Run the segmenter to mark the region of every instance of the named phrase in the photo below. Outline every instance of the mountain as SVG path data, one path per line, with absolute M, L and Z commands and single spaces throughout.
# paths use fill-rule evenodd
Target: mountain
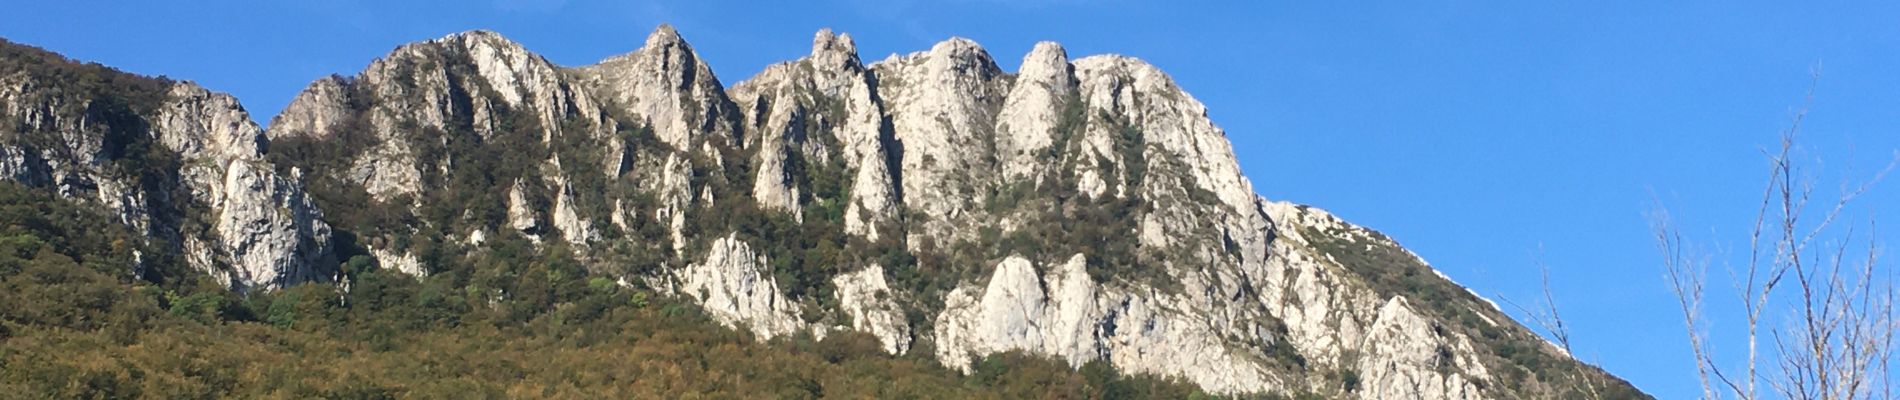
M 121 74 L 98 65 L 82 65 L 43 51 L 9 44 L 0 55 L 0 148 L 0 177 L 57 192 L 62 197 L 87 199 L 108 210 L 111 217 L 162 244 L 149 255 L 141 254 L 127 272 L 156 277 L 159 273 L 144 269 L 144 258 L 177 258 L 235 290 L 280 288 L 300 282 L 329 282 L 335 275 L 330 229 L 317 205 L 304 193 L 297 168 L 277 168 L 266 159 L 267 138 L 232 96 L 209 92 L 195 84 Z
M 1240 171 L 1230 144 L 1203 107 L 1160 70 L 1138 59 L 1108 54 L 1072 59 L 1058 43 L 1038 43 L 1013 74 L 975 42 L 956 37 L 919 52 L 864 64 L 850 35 L 819 31 L 808 56 L 776 65 L 727 88 L 675 29 L 661 25 L 635 51 L 583 67 L 562 67 L 491 31 L 473 31 L 399 47 L 354 75 L 315 80 L 261 130 L 233 99 L 186 83 L 103 72 L 95 65 L 50 70 L 12 46 L 0 75 L 0 177 L 110 209 L 113 220 L 149 237 L 129 269 L 152 280 L 175 275 L 146 271 L 143 265 L 184 265 L 235 291 L 264 293 L 300 284 L 334 285 L 350 293 L 383 270 L 460 287 L 470 302 L 492 306 L 545 295 L 515 282 L 524 272 L 499 261 L 523 252 L 573 260 L 586 274 L 697 304 L 711 320 L 765 340 L 868 333 L 884 353 L 930 359 L 964 373 L 982 372 L 979 361 L 1003 352 L 1049 357 L 1076 369 L 1104 361 L 1123 373 L 1180 378 L 1214 394 L 1305 393 L 1331 397 L 1453 399 L 1579 397 L 1648 398 L 1625 382 L 1567 355 L 1387 237 L 1313 207 L 1264 200 Z

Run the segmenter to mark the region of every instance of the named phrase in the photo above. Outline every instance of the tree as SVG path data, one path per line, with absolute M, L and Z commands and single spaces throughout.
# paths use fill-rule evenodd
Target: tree
M 1894 349 L 1894 292 L 1891 273 L 1879 257 L 1875 225 L 1870 218 L 1865 229 L 1841 223 L 1845 210 L 1892 168 L 1892 164 L 1860 185 L 1843 185 L 1837 197 L 1817 199 L 1807 165 L 1796 160 L 1800 127 L 1808 108 L 1796 111 L 1789 128 L 1781 132 L 1779 147 L 1767 153 L 1768 177 L 1749 235 L 1745 266 L 1731 269 L 1745 331 L 1741 332 L 1746 350 L 1741 366 L 1724 366 L 1713 342 L 1722 339 L 1709 333 L 1705 310 L 1708 257 L 1691 249 L 1679 226 L 1661 209 L 1651 216 L 1654 239 L 1664 259 L 1666 279 L 1679 300 L 1705 399 L 1756 399 L 1769 398 L 1843 400 L 1893 398 L 1890 363 Z

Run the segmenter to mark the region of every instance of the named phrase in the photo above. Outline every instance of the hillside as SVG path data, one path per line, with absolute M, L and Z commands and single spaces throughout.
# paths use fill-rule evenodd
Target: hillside
M 1385 236 L 1310 207 L 1264 200 L 1238 168 L 1231 146 L 1202 105 L 1159 70 L 1137 59 L 1111 55 L 1071 58 L 1057 43 L 1039 43 L 1015 73 L 1006 72 L 975 42 L 953 38 L 924 51 L 864 64 L 850 36 L 819 31 L 808 54 L 727 88 L 673 28 L 661 26 L 636 51 L 582 67 L 561 67 L 492 32 L 474 31 L 399 47 L 354 75 L 319 78 L 262 130 L 232 98 L 182 82 L 138 77 L 9 43 L 0 64 L 0 175 L 21 184 L 17 196 L 55 196 L 108 211 L 70 214 L 82 226 L 12 223 L 16 237 L 110 245 L 85 247 L 18 245 L 5 278 L 11 286 L 82 284 L 100 299 L 68 308 L 143 321 L 105 325 L 8 310 L 8 366 L 96 340 L 90 360 L 146 373 L 72 362 L 73 368 L 136 383 L 166 368 L 143 356 L 154 339 L 187 354 L 232 347 L 227 364 L 192 362 L 206 373 L 177 378 L 210 386 L 243 383 L 268 391 L 257 374 L 234 374 L 235 365 L 361 365 L 319 378 L 277 370 L 317 392 L 213 391 L 204 395 L 328 396 L 352 387 L 309 380 L 359 380 L 374 393 L 455 395 L 417 382 L 448 376 L 556 382 L 543 387 L 483 388 L 486 397 L 590 397 L 620 381 L 670 394 L 703 390 L 772 391 L 794 397 L 864 393 L 877 397 L 1022 395 L 1012 384 L 1091 397 L 1115 393 L 1175 397 L 1197 390 L 1212 394 L 1435 399 L 1602 397 L 1648 398 L 1621 380 L 1572 359 Z M 466 370 L 445 354 L 478 354 L 506 361 Z M 9 376 L 9 385 L 57 382 L 56 375 Z M 20 302 L 59 301 L 58 291 L 26 291 Z M 732 354 L 760 354 L 757 365 L 728 365 Z M 567 366 L 573 373 L 544 376 L 542 365 Z

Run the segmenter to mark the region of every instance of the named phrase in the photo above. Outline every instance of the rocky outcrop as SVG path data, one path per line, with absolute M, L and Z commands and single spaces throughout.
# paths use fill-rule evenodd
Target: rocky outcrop
M 428 276 L 428 272 L 415 256 L 405 253 L 398 253 L 379 248 L 370 248 L 369 252 L 377 261 L 381 267 L 418 277 Z M 480 231 L 475 231 L 470 240 L 479 243 L 482 235 Z
M 555 65 L 492 31 L 468 31 L 429 41 L 401 46 L 352 77 L 331 76 L 313 82 L 273 121 L 268 137 L 352 142 L 341 146 L 346 169 L 314 171 L 357 186 L 387 207 L 421 209 L 426 198 L 451 188 L 451 182 L 505 180 L 490 188 L 466 188 L 462 193 L 481 193 L 501 204 L 505 213 L 499 221 L 487 221 L 484 215 L 464 214 L 455 221 L 437 221 L 457 231 L 516 231 L 536 241 L 555 233 L 574 246 L 586 246 L 601 236 L 592 221 L 616 217 L 587 211 L 588 204 L 607 203 L 599 187 L 576 189 L 574 181 L 596 182 L 616 178 L 634 167 L 633 147 L 620 132 L 627 129 L 570 70 Z M 417 256 L 386 248 L 376 256 L 383 265 L 408 266 Z M 472 158 L 501 159 L 508 163 L 463 170 L 457 162 L 486 162 Z
M 468 128 L 485 140 L 505 130 L 526 131 L 547 144 L 562 134 L 605 137 L 616 129 L 615 123 L 584 89 L 569 80 L 564 70 L 491 31 L 470 31 L 430 41 L 401 46 L 353 78 L 329 77 L 316 81 L 298 95 L 272 123 L 269 135 L 276 138 L 295 136 L 333 137 L 343 130 L 367 130 L 375 146 L 354 159 L 349 177 L 382 201 L 404 196 L 417 197 L 426 168 L 450 169 L 442 160 L 418 159 L 415 135 L 432 132 L 449 133 Z M 603 157 L 602 169 L 614 168 L 614 157 Z M 354 120 L 366 121 L 359 126 L 347 123 Z
M 768 269 L 768 261 L 734 236 L 729 236 L 713 242 L 707 258 L 703 261 L 672 272 L 669 288 L 675 293 L 695 299 L 715 321 L 732 326 L 741 327 L 764 339 L 790 334 L 808 328 L 800 318 L 798 305 L 781 294 Z
M 1472 355 L 1476 353 L 1467 340 L 1459 340 L 1448 343 L 1446 337 L 1433 332 L 1431 322 L 1414 312 L 1404 296 L 1394 297 L 1381 307 L 1364 341 L 1364 358 L 1358 367 L 1366 375 L 1366 397 L 1379 398 L 1411 397 L 1434 399 L 1476 399 L 1484 397 L 1475 383 L 1488 379 L 1482 366 Z M 1443 365 L 1473 367 L 1464 373 L 1445 374 L 1437 371 Z
M 1054 356 L 1078 367 L 1091 360 L 1107 360 L 1128 371 L 1184 376 L 1208 389 L 1221 392 L 1247 392 L 1282 386 L 1264 365 L 1248 361 L 1249 354 L 1230 348 L 1222 332 L 1216 332 L 1190 311 L 1177 308 L 1177 299 L 1159 298 L 1149 291 L 1097 286 L 1085 272 L 1086 258 L 1078 254 L 1063 263 L 1049 266 L 1047 275 L 1039 275 L 1031 262 L 1020 257 L 1010 257 L 998 264 L 986 287 L 961 287 L 947 295 L 945 310 L 937 319 L 938 360 L 946 364 L 968 371 L 970 357 L 1016 349 Z
M 894 56 L 871 66 L 879 83 L 879 95 L 885 102 L 897 145 L 901 147 L 897 174 L 901 176 L 900 191 L 905 210 L 922 214 L 921 229 L 912 229 L 912 234 L 945 239 L 967 237 L 973 232 L 955 228 L 979 220 L 976 194 L 987 192 L 993 182 L 994 170 L 986 158 L 994 152 L 993 128 L 996 114 L 1008 90 L 1008 80 L 985 49 L 968 39 L 954 38 L 934 45 L 930 50 L 901 57 Z
M 581 215 L 577 199 L 580 195 L 576 191 L 573 186 L 564 181 L 556 181 L 557 190 L 552 219 L 553 226 L 563 234 L 566 241 L 576 246 L 584 246 L 600 238 L 599 234 L 592 225 L 589 219 Z
M 93 201 L 113 211 L 121 222 L 145 232 L 157 247 L 190 251 L 181 259 L 236 290 L 273 289 L 304 282 L 331 280 L 337 265 L 331 250 L 330 231 L 315 203 L 305 194 L 295 168 L 285 177 L 263 157 L 269 141 L 234 98 L 187 83 L 140 78 L 99 67 L 68 64 L 56 55 L 44 54 L 45 60 L 7 60 L 11 62 L 48 62 L 49 68 L 88 69 L 128 86 L 80 90 L 77 83 L 52 78 L 49 70 L 27 70 L 0 77 L 0 121 L 11 121 L 0 129 L 6 150 L 0 153 L 0 176 L 32 186 L 46 187 L 67 197 Z M 149 171 L 124 171 L 126 165 L 144 166 Z
M 997 119 L 996 134 L 996 156 L 1001 164 L 1000 171 L 1005 180 L 1014 180 L 1041 176 L 1045 169 L 1046 154 L 1057 138 L 1065 118 L 1076 119 L 1081 114 L 1067 115 L 1070 111 L 1077 86 L 1074 70 L 1064 49 L 1054 42 L 1040 42 L 1023 60 L 1016 81 L 1006 99 Z
M 1603 374 L 1569 358 L 1390 239 L 1316 209 L 1262 199 L 1240 170 L 1224 131 L 1212 123 L 1207 109 L 1156 67 L 1133 57 L 1102 55 L 1074 59 L 1057 43 L 1038 43 L 1012 75 L 972 40 L 950 39 L 924 51 L 864 65 L 850 36 L 821 30 L 804 58 L 774 65 L 727 90 L 676 30 L 662 25 L 636 51 L 584 67 L 559 67 L 492 32 L 476 31 L 403 46 L 353 76 L 319 78 L 261 133 L 230 99 L 193 88 L 173 90 L 145 118 L 148 136 L 184 160 L 175 181 L 195 206 L 155 208 L 173 196 L 99 172 L 114 155 L 106 125 L 84 120 L 85 99 L 41 95 L 43 81 L 0 78 L 8 129 L 36 134 L 33 145 L 0 147 L 0 175 L 105 204 L 123 221 L 156 232 L 174 232 L 184 210 L 206 210 L 210 235 L 176 234 L 189 259 L 243 289 L 324 279 L 329 231 L 300 182 L 319 178 L 391 208 L 415 226 L 344 226 L 383 267 L 420 275 L 434 268 L 394 244 L 415 239 L 474 255 L 505 239 L 570 252 L 593 272 L 648 285 L 700 303 L 712 319 L 765 339 L 848 330 L 869 333 L 891 354 L 925 349 L 944 364 L 968 371 L 971 358 L 1012 350 L 1052 357 L 1076 366 L 1101 360 L 1123 371 L 1179 377 L 1218 393 L 1314 393 L 1325 397 L 1463 399 L 1560 397 L 1577 386 L 1572 376 L 1531 370 L 1556 366 Z M 274 166 L 264 159 L 272 142 L 334 144 L 338 160 Z
M 804 58 L 767 67 L 763 72 L 733 87 L 732 92 L 741 109 L 757 150 L 757 177 L 752 195 L 765 206 L 800 214 L 798 179 L 785 168 L 786 163 L 797 159 L 807 173 L 840 163 L 845 176 L 831 177 L 852 183 L 837 197 L 818 201 L 843 202 L 845 231 L 877 240 L 877 225 L 895 220 L 897 213 L 896 181 L 890 167 L 893 141 L 882 101 L 874 91 L 876 80 L 860 61 L 852 37 L 834 33 L 827 29 L 815 34 L 810 54 Z
M 1075 364 L 1101 356 L 1100 334 L 1096 325 L 1095 288 L 1081 268 L 1085 260 L 1079 256 L 1071 262 L 1055 266 L 1046 292 L 1044 282 L 1030 262 L 1020 257 L 1010 257 L 998 264 L 987 285 L 982 287 L 960 287 L 947 295 L 945 310 L 937 319 L 938 358 L 948 364 L 967 370 L 969 357 L 1011 350 L 1026 350 L 1054 354 Z
M 909 350 L 913 337 L 911 330 L 901 308 L 893 301 L 898 295 L 885 281 L 885 270 L 880 266 L 872 265 L 854 272 L 840 274 L 833 278 L 837 301 L 850 322 L 847 327 L 851 330 L 868 333 L 878 338 L 885 351 L 894 354 L 902 354 Z
M 152 128 L 159 141 L 178 154 L 186 163 L 180 173 L 196 204 L 208 206 L 207 212 L 215 216 L 216 246 L 229 268 L 214 274 L 221 282 L 240 289 L 284 287 L 295 283 L 330 280 L 336 261 L 331 253 L 330 231 L 315 203 L 304 194 L 294 167 L 290 178 L 279 176 L 262 155 L 268 141 L 234 98 L 187 84 L 173 85 L 169 101 L 160 111 Z M 199 269 L 220 270 L 214 265 L 198 265 Z
M 326 135 L 332 133 L 332 127 L 346 123 L 352 112 L 351 104 L 352 98 L 349 83 L 344 77 L 332 75 L 313 82 L 294 98 L 290 106 L 283 110 L 271 120 L 268 133 L 274 137 Z M 355 99 L 359 101 L 368 99 Z
M 538 239 L 541 231 L 540 221 L 535 209 L 531 205 L 527 195 L 527 187 L 524 182 L 518 181 L 510 187 L 508 194 L 507 220 L 510 227 L 532 238 Z
M 699 142 L 707 139 L 730 140 L 739 134 L 732 118 L 734 106 L 710 68 L 701 61 L 691 47 L 671 26 L 663 25 L 648 36 L 639 50 L 575 70 L 600 98 L 644 119 L 661 141 L 677 149 L 696 149 Z

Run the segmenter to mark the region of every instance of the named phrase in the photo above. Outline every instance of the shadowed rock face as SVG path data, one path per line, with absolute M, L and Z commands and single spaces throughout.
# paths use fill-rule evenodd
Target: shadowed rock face
M 186 250 L 239 287 L 267 287 L 320 279 L 334 267 L 321 207 L 301 190 L 301 174 L 348 187 L 417 222 L 415 226 L 341 225 L 382 265 L 421 276 L 433 268 L 394 239 L 422 232 L 452 251 L 477 252 L 500 234 L 576 251 L 592 270 L 698 301 L 713 319 L 764 338 L 855 331 L 872 334 L 889 353 L 927 350 L 946 366 L 967 370 L 972 357 L 1018 349 L 1077 365 L 1104 359 L 1124 371 L 1180 377 L 1218 393 L 1316 393 L 1332 397 L 1455 399 L 1544 398 L 1576 392 L 1582 376 L 1627 388 L 1623 382 L 1572 360 L 1384 236 L 1307 206 L 1266 201 L 1241 173 L 1229 142 L 1202 105 L 1157 68 L 1138 59 L 1108 54 L 1072 59 L 1058 43 L 1037 43 L 1015 74 L 1000 69 L 986 50 L 968 39 L 950 39 L 923 51 L 864 64 L 851 36 L 820 30 L 804 58 L 773 65 L 727 89 L 672 27 L 661 26 L 634 52 L 580 67 L 559 67 L 492 32 L 474 31 L 400 47 L 354 76 L 319 78 L 262 132 L 227 97 L 180 89 L 153 118 L 153 135 L 187 159 L 209 160 L 178 178 L 219 223 L 215 237 L 184 241 Z M 87 153 L 8 147 L 0 173 L 109 204 L 136 204 L 144 194 L 86 174 Z M 0 76 L 0 98 L 13 121 L 34 121 L 33 132 L 84 131 L 29 98 L 34 80 Z M 272 166 L 261 156 L 270 141 L 339 148 L 335 160 L 292 159 Z M 115 206 L 133 224 L 147 219 L 143 207 Z

